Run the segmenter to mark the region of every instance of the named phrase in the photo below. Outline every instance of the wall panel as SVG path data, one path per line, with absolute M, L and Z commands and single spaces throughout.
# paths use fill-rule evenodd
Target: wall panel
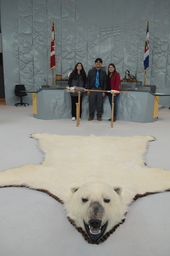
M 14 85 L 21 82 L 25 84 L 27 88 L 39 86 L 45 83 L 51 84 L 52 76 L 49 65 L 50 55 L 51 27 L 53 20 L 55 24 L 55 31 L 56 61 L 55 74 L 62 74 L 63 78 L 67 78 L 68 72 L 72 70 L 77 62 L 82 62 L 87 73 L 92 66 L 97 56 L 102 58 L 106 67 L 110 62 L 114 62 L 123 79 L 126 69 L 129 69 L 132 75 L 136 75 L 138 80 L 143 82 L 144 78 L 143 62 L 147 20 L 150 20 L 150 66 L 147 72 L 147 84 L 156 84 L 158 92 L 170 93 L 170 32 L 170 0 L 128 0 L 123 0 L 119 1 L 115 0 L 42 0 L 7 0 L 1 2 L 2 43 L 4 63 L 5 91 L 7 105 L 13 105 L 16 99 L 13 94 Z M 166 106 L 170 106 L 170 100 L 167 96 L 160 100 Z

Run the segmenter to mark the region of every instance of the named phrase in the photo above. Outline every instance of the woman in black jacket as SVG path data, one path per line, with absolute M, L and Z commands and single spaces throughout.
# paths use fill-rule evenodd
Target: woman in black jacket
M 75 87 L 73 86 L 80 87 L 84 87 L 85 89 L 86 81 L 86 74 L 84 69 L 82 63 L 78 62 L 75 66 L 74 70 L 72 72 L 69 77 L 68 84 L 69 87 Z M 70 93 L 71 97 L 72 111 L 72 120 L 73 122 L 76 118 L 76 104 L 78 101 L 78 95 L 75 91 L 75 93 Z M 80 117 L 81 119 L 82 107 L 82 101 L 83 95 L 81 92 L 80 101 Z

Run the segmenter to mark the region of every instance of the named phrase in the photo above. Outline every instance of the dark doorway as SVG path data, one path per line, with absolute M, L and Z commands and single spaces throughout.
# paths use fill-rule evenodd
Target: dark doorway
M 0 99 L 5 99 L 5 93 L 4 86 L 4 82 L 3 67 L 3 62 L 2 53 L 0 53 Z

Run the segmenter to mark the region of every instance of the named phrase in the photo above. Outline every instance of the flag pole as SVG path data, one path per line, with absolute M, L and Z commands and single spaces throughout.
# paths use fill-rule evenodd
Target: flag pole
M 144 70 L 144 85 L 146 85 L 146 70 Z
M 52 85 L 54 85 L 54 68 L 52 68 Z

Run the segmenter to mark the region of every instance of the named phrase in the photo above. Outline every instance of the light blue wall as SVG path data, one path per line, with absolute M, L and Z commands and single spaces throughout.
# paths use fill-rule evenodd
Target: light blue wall
M 114 62 L 123 79 L 126 69 L 130 70 L 132 75 L 136 75 L 138 80 L 143 82 L 143 55 L 147 21 L 150 20 L 150 67 L 147 73 L 147 84 L 152 84 L 157 85 L 157 92 L 170 93 L 170 0 L 111 0 L 1 0 L 1 15 L 2 41 L 4 64 L 5 90 L 6 105 L 13 105 L 16 101 L 14 94 L 14 85 L 17 83 L 24 83 L 28 89 L 32 86 L 39 86 L 43 84 L 46 79 L 50 85 L 52 76 L 49 66 L 50 43 L 51 31 L 51 22 L 55 21 L 56 52 L 57 64 L 55 70 L 55 74 L 62 74 L 63 78 L 66 78 L 68 73 L 74 66 L 76 62 L 81 61 L 87 72 L 91 67 L 96 57 L 101 57 L 106 67 L 110 62 Z M 169 97 L 162 97 L 161 102 L 164 106 L 170 106 L 170 101 Z

